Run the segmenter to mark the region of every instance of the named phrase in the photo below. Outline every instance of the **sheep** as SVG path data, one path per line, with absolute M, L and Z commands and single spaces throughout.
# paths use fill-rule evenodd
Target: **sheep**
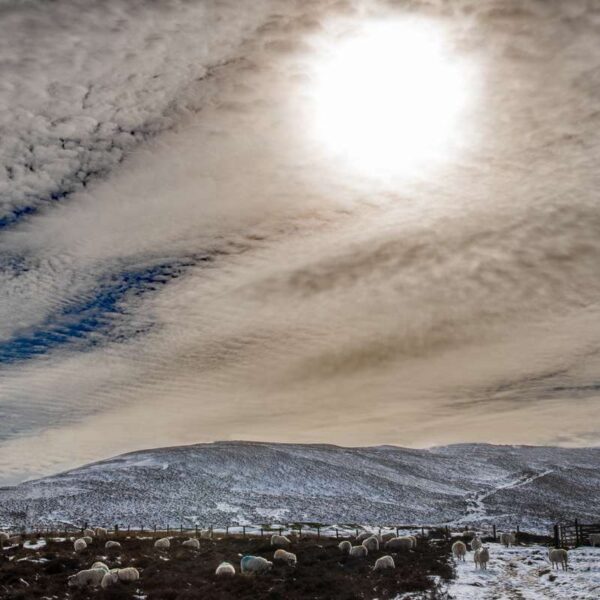
M 386 542 L 395 537 L 396 537 L 396 534 L 391 532 L 387 532 L 389 533 L 382 534 L 380 537 L 381 539 L 381 543 L 382 543 Z
M 240 564 L 242 573 L 260 573 L 265 572 L 271 570 L 273 563 L 261 557 L 247 555 L 241 558 Z
M 121 544 L 116 541 L 110 540 L 105 543 L 105 549 L 108 550 L 116 550 L 121 548 Z
M 200 546 L 200 544 L 199 540 L 194 538 L 189 539 L 182 542 L 182 546 L 188 548 L 199 550 Z
M 352 546 L 349 553 L 349 556 L 354 557 L 365 558 L 368 554 L 368 550 L 365 546 L 361 545 L 356 545 L 358 546 Z
M 92 566 L 89 568 L 94 569 L 103 569 L 107 572 L 109 571 L 109 567 L 104 563 L 99 561 L 98 562 L 94 562 Z
M 74 548 L 75 552 L 80 552 L 86 549 L 87 547 L 87 543 L 82 538 L 75 540 L 74 544 Z
M 600 533 L 591 533 L 589 536 L 589 540 L 590 544 L 595 548 L 598 543 L 600 546 Z
M 409 537 L 395 537 L 385 542 L 385 548 L 392 550 L 408 550 L 412 549 L 413 545 L 413 540 Z
M 221 562 L 218 566 L 215 572 L 215 576 L 235 576 L 235 568 L 231 563 L 227 562 Z
M 488 548 L 484 546 L 476 550 L 474 554 L 474 560 L 476 568 L 478 567 L 482 569 L 487 569 L 487 564 L 490 558 Z
M 88 536 L 85 536 L 80 539 L 83 539 L 86 543 L 88 545 L 92 544 L 93 540 L 92 537 Z
M 362 541 L 362 545 L 369 551 L 371 552 L 379 550 L 379 541 L 376 536 L 372 536 Z
M 416 537 L 411 535 L 412 536 L 405 536 L 412 540 L 413 544 L 412 547 L 415 548 L 417 547 L 417 539 Z
M 102 589 L 106 589 L 111 586 L 118 582 L 118 573 L 115 571 L 105 572 L 105 573 L 101 581 L 101 585 Z
M 106 538 L 108 535 L 108 531 L 106 528 L 100 527 L 96 527 L 94 531 L 96 537 L 98 537 L 102 539 Z
M 8 533 L 4 532 L 0 532 L 0 548 L 2 548 L 3 547 L 5 542 L 6 542 L 10 539 L 10 535 Z
M 466 545 L 461 541 L 456 541 L 452 546 L 452 552 L 456 559 L 465 561 L 465 555 L 467 551 Z
M 363 532 L 356 536 L 356 542 L 359 544 L 363 542 L 365 540 L 373 536 L 373 534 L 369 532 Z
M 154 547 L 161 550 L 170 548 L 170 542 L 169 538 L 161 538 L 157 540 L 156 540 L 154 544 Z
M 103 579 L 107 572 L 103 569 L 89 569 L 80 571 L 74 575 L 68 577 L 68 587 L 84 587 L 88 585 L 96 586 L 101 585 Z
M 501 543 L 506 547 L 508 547 L 515 544 L 516 540 L 515 534 L 511 533 L 501 533 L 499 537 L 500 543 Z
M 338 548 L 345 554 L 349 554 L 350 550 L 351 550 L 352 546 L 351 542 L 347 540 L 344 540 L 338 544 Z
M 558 549 L 550 548 L 548 554 L 549 560 L 552 564 L 552 568 L 559 568 L 559 564 L 565 571 L 568 567 L 567 563 L 568 561 L 568 552 L 564 549 Z
M 125 567 L 127 568 L 118 569 L 117 572 L 118 580 L 124 582 L 130 582 L 139 580 L 140 576 L 139 572 L 136 568 L 132 567 Z
M 483 544 L 480 538 L 476 537 L 475 537 L 471 540 L 470 544 L 472 552 L 473 551 L 475 551 L 482 547 Z
M 376 560 L 374 567 L 374 571 L 384 570 L 389 569 L 395 569 L 395 563 L 391 555 L 384 555 Z
M 290 539 L 285 536 L 279 535 L 273 535 L 271 538 L 271 546 L 282 547 L 288 547 L 292 544 L 291 543 Z
M 89 528 L 85 528 L 83 532 L 83 537 L 93 537 L 96 535 L 94 530 Z
M 280 561 L 285 563 L 291 566 L 295 566 L 297 562 L 297 558 L 295 554 L 282 549 L 277 549 L 274 554 L 274 561 Z
M 462 535 L 463 539 L 468 540 L 472 540 L 475 536 L 475 532 L 467 530 L 464 530 L 461 535 Z

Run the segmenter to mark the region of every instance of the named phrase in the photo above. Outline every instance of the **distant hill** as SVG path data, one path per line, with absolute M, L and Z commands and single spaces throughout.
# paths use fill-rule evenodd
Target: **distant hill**
M 411 449 L 389 446 L 350 448 L 327 445 L 305 445 L 241 442 L 218 442 L 209 444 L 155 449 L 130 453 L 53 476 L 0 489 L 0 525 L 13 526 L 68 522 L 140 526 L 253 524 L 300 521 L 335 523 L 386 524 L 493 523 L 543 530 L 555 521 L 575 518 L 600 521 L 600 448 L 566 448 L 465 444 L 425 449 Z

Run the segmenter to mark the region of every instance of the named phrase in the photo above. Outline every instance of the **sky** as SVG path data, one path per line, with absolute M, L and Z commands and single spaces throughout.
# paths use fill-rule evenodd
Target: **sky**
M 597 193 L 600 183 L 600 9 L 593 2 L 548 0 L 498 1 L 258 0 L 249 4 L 227 0 L 114 0 L 92 5 L 81 0 L 0 1 L 0 484 L 11 484 L 136 449 L 228 439 L 358 445 L 392 444 L 420 447 L 459 442 L 596 445 L 600 442 L 600 234 Z

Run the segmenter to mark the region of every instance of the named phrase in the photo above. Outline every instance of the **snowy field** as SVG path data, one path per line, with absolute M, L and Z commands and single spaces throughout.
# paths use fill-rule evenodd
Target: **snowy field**
M 569 568 L 566 572 L 551 569 L 547 557 L 547 547 L 535 545 L 505 548 L 499 544 L 488 544 L 491 558 L 487 571 L 476 570 L 473 563 L 473 553 L 469 552 L 465 562 L 457 563 L 457 577 L 450 586 L 449 591 L 450 597 L 456 600 L 529 600 L 547 599 L 574 600 L 591 600 L 600 599 L 600 548 L 582 547 L 569 551 Z

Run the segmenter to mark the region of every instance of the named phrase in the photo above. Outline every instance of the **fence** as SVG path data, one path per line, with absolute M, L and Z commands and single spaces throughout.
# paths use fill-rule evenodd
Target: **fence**
M 590 534 L 595 533 L 600 533 L 600 523 L 592 524 L 582 524 L 576 519 L 572 522 L 558 524 L 554 526 L 554 543 L 556 547 L 577 547 L 581 545 L 590 545 Z

